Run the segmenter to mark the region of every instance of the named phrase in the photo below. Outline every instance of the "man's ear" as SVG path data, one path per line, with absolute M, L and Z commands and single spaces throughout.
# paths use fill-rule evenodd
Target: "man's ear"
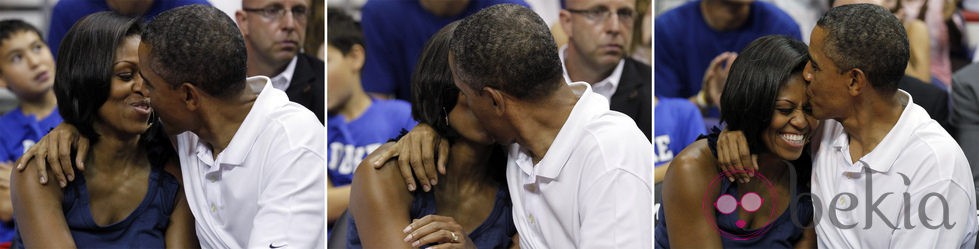
M 567 10 L 563 9 L 559 11 L 559 21 L 558 23 L 560 27 L 561 31 L 563 31 L 566 38 L 569 37 L 573 36 L 573 32 L 571 22 L 571 15 L 572 13 Z
M 203 92 L 198 88 L 192 84 L 187 82 L 183 82 L 178 88 L 178 93 L 180 94 L 181 100 L 185 105 L 186 108 L 191 111 L 195 111 L 201 107 L 201 100 Z
M 239 29 L 243 36 L 247 36 L 249 32 L 248 31 L 248 25 L 246 25 L 247 20 L 247 16 L 244 10 L 237 10 L 235 13 L 235 18 Z
M 870 83 L 865 73 L 861 69 L 857 68 L 851 68 L 846 74 L 848 77 L 849 82 L 848 85 L 848 93 L 852 96 L 857 96 L 862 93 L 862 91 L 866 89 L 866 87 L 870 87 Z
M 492 102 L 491 108 L 496 115 L 501 116 L 506 112 L 508 95 L 501 91 L 492 87 L 486 86 L 481 89 L 483 95 L 484 93 Z

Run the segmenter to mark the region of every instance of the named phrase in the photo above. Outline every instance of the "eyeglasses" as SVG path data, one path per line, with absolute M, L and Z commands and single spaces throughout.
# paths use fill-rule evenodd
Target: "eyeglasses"
M 631 9 L 624 8 L 613 11 L 607 8 L 603 7 L 596 8 L 584 10 L 570 9 L 565 9 L 574 14 L 579 14 L 584 15 L 587 19 L 598 22 L 604 22 L 614 11 L 620 23 L 627 24 L 632 24 L 635 16 L 635 11 Z
M 281 6 L 276 5 L 264 8 L 243 8 L 244 11 L 249 12 L 258 12 L 262 16 L 269 20 L 278 20 L 284 16 L 287 10 Z M 302 6 L 297 6 L 288 10 L 292 13 L 292 17 L 297 21 L 305 22 L 309 11 L 306 7 Z

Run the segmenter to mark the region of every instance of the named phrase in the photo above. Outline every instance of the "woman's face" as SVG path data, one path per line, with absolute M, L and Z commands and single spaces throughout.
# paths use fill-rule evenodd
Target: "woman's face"
M 770 125 L 763 134 L 763 141 L 769 150 L 774 154 L 783 159 L 790 160 L 794 160 L 800 157 L 804 146 L 809 139 L 813 130 L 817 125 L 816 120 L 811 114 L 806 91 L 805 83 L 800 73 L 792 76 L 789 80 L 780 90 L 775 102 L 773 114 Z
M 142 133 L 149 127 L 148 122 L 152 110 L 148 93 L 143 84 L 138 65 L 138 57 L 137 50 L 141 39 L 137 36 L 131 36 L 124 39 L 116 51 L 116 57 L 113 63 L 113 73 L 111 79 L 110 93 L 106 101 L 99 109 L 100 124 L 97 125 L 103 127 L 100 133 L 113 131 L 126 135 L 137 135 Z
M 470 109 L 465 98 L 465 95 L 460 92 L 454 108 L 449 112 L 448 117 L 449 126 L 458 132 L 462 138 L 479 144 L 493 144 L 493 140 L 473 114 Z

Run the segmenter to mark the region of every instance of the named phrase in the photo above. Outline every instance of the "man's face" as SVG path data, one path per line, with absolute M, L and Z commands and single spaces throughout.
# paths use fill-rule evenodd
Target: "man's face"
M 295 56 L 299 53 L 305 36 L 307 17 L 310 13 L 309 0 L 244 0 L 243 9 L 239 22 L 240 28 L 250 50 L 249 59 L 257 59 L 269 64 L 285 66 Z
M 843 118 L 841 112 L 848 105 L 848 87 L 851 78 L 847 76 L 851 70 L 846 70 L 841 73 L 840 69 L 833 61 L 829 59 L 824 51 L 827 32 L 822 28 L 817 26 L 812 32 L 809 50 L 810 60 L 807 64 L 804 70 L 804 74 L 805 78 L 809 83 L 807 90 L 812 107 L 814 117 L 821 120 L 828 119 Z
M 624 56 L 632 38 L 632 32 L 636 16 L 634 0 L 575 0 L 567 2 L 567 8 L 560 12 L 562 25 L 566 26 L 565 31 L 569 37 L 568 53 L 575 53 L 589 65 L 594 68 L 602 70 L 611 70 Z
M 507 135 L 508 133 L 504 125 L 503 117 L 496 115 L 493 109 L 493 100 L 490 94 L 480 94 L 479 89 L 473 89 L 467 84 L 459 80 L 454 56 L 450 52 L 449 59 L 450 68 L 453 76 L 453 83 L 459 88 L 462 95 L 458 101 L 464 100 L 469 111 L 481 122 L 483 127 L 486 131 L 498 144 L 507 145 L 513 141 L 512 136 Z
M 169 134 L 174 134 L 188 130 L 189 113 L 182 100 L 183 95 L 179 93 L 177 88 L 174 88 L 168 83 L 150 67 L 151 49 L 148 45 L 142 42 L 139 46 L 138 51 L 140 74 L 143 81 L 143 85 L 147 90 L 152 109 L 159 115 L 162 122 L 165 123 Z

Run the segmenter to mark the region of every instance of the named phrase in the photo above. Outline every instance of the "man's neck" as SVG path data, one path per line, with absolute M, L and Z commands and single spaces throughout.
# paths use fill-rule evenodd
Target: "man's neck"
M 200 137 L 200 139 L 210 146 L 215 159 L 228 146 L 252 108 L 258 95 L 248 90 L 247 85 L 240 95 L 226 100 L 214 99 L 208 99 L 206 103 L 202 103 L 202 108 L 199 116 L 203 124 L 197 129 L 192 131 Z
M 909 100 L 900 93 L 896 93 L 891 96 L 884 97 L 878 96 L 869 96 L 862 99 L 856 103 L 851 111 L 853 115 L 840 121 L 849 139 L 849 148 L 852 162 L 855 162 L 872 151 L 878 145 L 897 123 L 905 107 L 909 104 Z M 867 93 L 871 95 L 876 95 L 876 93 Z
M 533 103 L 524 102 L 519 104 L 516 113 L 521 116 L 511 119 L 515 120 L 513 126 L 517 133 L 516 142 L 523 147 L 528 148 L 535 164 L 541 161 L 570 115 L 575 105 L 581 96 L 576 95 L 572 90 L 570 86 L 566 84 L 560 84 L 557 90 L 552 93 L 551 95 Z
M 577 53 L 574 44 L 569 43 L 567 49 L 565 49 L 564 65 L 567 71 L 568 75 L 572 82 L 584 81 L 593 84 L 600 82 L 611 75 L 618 63 L 607 65 L 595 65 L 587 62 L 584 56 Z
M 43 119 L 51 114 L 57 105 L 57 101 L 53 91 L 48 91 L 37 98 L 29 99 L 22 99 L 20 103 L 20 108 L 22 113 L 26 116 L 34 115 L 38 120 Z
M 747 21 L 750 11 L 750 4 L 734 4 L 719 0 L 705 0 L 700 2 L 700 9 L 703 15 L 705 21 L 710 28 L 716 31 L 730 31 L 742 27 Z

